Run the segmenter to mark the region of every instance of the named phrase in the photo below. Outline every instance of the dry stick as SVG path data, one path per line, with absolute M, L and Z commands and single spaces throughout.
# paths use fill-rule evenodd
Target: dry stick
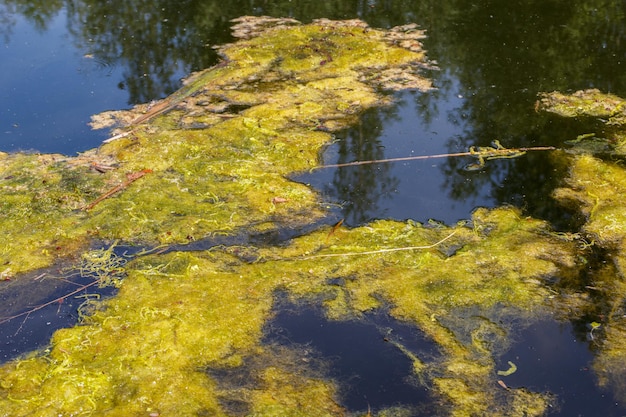
M 145 169 L 140 171 L 133 173 L 127 175 L 127 180 L 121 184 L 112 188 L 108 191 L 101 195 L 95 200 L 91 203 L 82 208 L 83 211 L 87 211 L 91 209 L 95 206 L 102 201 L 123 190 L 135 181 L 149 173 L 153 171 L 150 169 Z
M 115 135 L 103 141 L 103 143 L 108 143 L 127 136 L 135 132 L 132 130 Z
M 480 151 L 473 151 L 475 152 L 467 151 L 469 152 L 451 153 L 446 154 L 426 155 L 394 158 L 377 160 L 357 161 L 347 163 L 324 165 L 312 168 L 311 170 L 327 168 L 335 168 L 371 164 L 418 160 L 450 157 L 473 156 L 479 156 L 481 155 Z M 527 147 L 507 149 L 503 149 L 501 150 L 495 149 L 487 154 L 487 157 L 493 156 L 497 157 L 499 153 L 503 155 L 513 152 L 541 151 L 556 150 L 557 148 L 550 146 L 540 146 L 538 147 Z

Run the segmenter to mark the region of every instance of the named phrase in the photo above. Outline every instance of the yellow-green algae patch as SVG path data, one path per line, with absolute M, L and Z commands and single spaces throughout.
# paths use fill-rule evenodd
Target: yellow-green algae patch
M 602 132 L 586 132 L 574 141 L 576 146 L 589 150 L 589 141 L 602 142 L 601 152 L 594 152 L 598 147 L 591 147 L 592 151 L 569 157 L 570 170 L 563 186 L 554 192 L 554 197 L 562 203 L 579 211 L 586 219 L 580 231 L 589 244 L 603 252 L 606 259 L 613 262 L 602 267 L 592 275 L 592 279 L 586 286 L 590 292 L 591 302 L 586 308 L 598 320 L 591 323 L 589 337 L 597 353 L 594 364 L 600 385 L 610 387 L 614 392 L 615 399 L 623 404 L 626 397 L 626 218 L 626 173 L 622 162 L 616 159 L 626 154 L 626 102 L 623 98 L 594 89 L 568 94 L 554 92 L 541 95 L 539 108 L 566 117 L 586 118 L 599 121 Z M 610 156 L 612 160 L 604 160 L 592 155 L 599 153 Z
M 317 167 L 321 148 L 333 139 L 329 131 L 347 127 L 366 108 L 388 104 L 380 89 L 409 88 L 430 88 L 429 81 L 417 75 L 417 65 L 426 62 L 419 40 L 424 35 L 412 25 L 387 31 L 371 29 L 361 21 L 336 22 L 321 20 L 308 25 L 293 24 L 270 27 L 264 19 L 247 18 L 246 24 L 257 29 L 254 36 L 220 48 L 224 62 L 189 78 L 183 88 L 164 100 L 124 112 L 113 112 L 98 116 L 95 125 L 121 123 L 112 140 L 75 158 L 52 155 L 0 154 L 0 228 L 4 232 L 0 258 L 5 277 L 49 265 L 57 258 L 84 248 L 91 238 L 155 245 L 187 242 L 215 234 L 232 234 L 241 229 L 253 231 L 256 224 L 265 229 L 308 224 L 326 214 L 317 195 L 312 189 L 287 179 L 288 174 Z
M 541 280 L 568 273 L 575 265 L 575 243 L 552 233 L 544 222 L 523 217 L 514 209 L 477 210 L 470 226 L 428 227 L 412 222 L 379 221 L 353 229 L 322 230 L 297 238 L 285 247 L 256 248 L 257 262 L 245 262 L 232 247 L 200 252 L 176 252 L 139 258 L 126 265 L 127 277 L 122 283 L 118 296 L 102 302 L 80 326 L 56 332 L 48 351 L 0 367 L 0 416 L 49 415 L 234 415 L 222 399 L 237 398 L 246 403 L 247 415 L 336 416 L 348 414 L 340 406 L 337 384 L 313 372 L 307 373 L 285 364 L 281 351 L 262 344 L 263 327 L 271 316 L 274 297 L 278 291 L 294 297 L 321 300 L 330 318 L 354 317 L 385 304 L 391 307 L 391 316 L 415 325 L 440 346 L 442 358 L 429 362 L 411 354 L 417 376 L 448 404 L 440 413 L 458 416 L 491 415 L 543 415 L 549 405 L 550 396 L 521 389 L 504 390 L 497 385 L 496 357 L 508 344 L 507 317 L 531 319 L 545 312 L 551 293 Z M 260 355 L 250 386 L 222 386 L 210 370 L 241 368 Z M 402 409 L 388 409 L 379 415 L 403 415 Z
M 580 90 L 572 94 L 565 94 L 557 91 L 541 94 L 537 103 L 537 110 L 547 111 L 565 117 L 584 119 L 591 119 L 602 123 L 602 132 L 585 132 L 576 139 L 572 138 L 569 144 L 574 145 L 575 149 L 590 150 L 595 153 L 609 153 L 619 155 L 626 155 L 626 101 L 620 97 L 612 94 L 604 93 L 596 89 Z
M 606 252 L 608 257 L 614 264 L 594 275 L 594 281 L 589 284 L 597 298 L 596 302 L 600 307 L 595 312 L 601 319 L 594 344 L 598 349 L 598 354 L 595 360 L 595 368 L 601 386 L 609 386 L 614 390 L 616 399 L 623 402 L 626 394 L 626 247 L 626 169 L 619 163 L 603 161 L 589 155 L 582 155 L 573 158 L 567 186 L 556 190 L 555 197 L 564 204 L 576 206 L 587 219 L 582 229 L 589 241 Z
M 620 163 L 603 161 L 590 155 L 582 155 L 571 158 L 570 176 L 566 179 L 567 186 L 556 190 L 555 197 L 566 204 L 574 204 L 586 217 L 586 221 L 582 230 L 597 244 L 604 248 L 622 252 L 626 235 L 626 207 L 624 197 L 624 191 L 626 191 L 626 171 Z M 621 264 L 620 271 L 626 266 Z
M 500 209 L 492 211 L 479 210 L 474 215 L 474 229 L 463 228 L 427 230 L 417 225 L 401 225 L 384 221 L 376 223 L 387 233 L 380 233 L 377 227 L 354 229 L 337 239 L 353 242 L 347 247 L 332 247 L 323 254 L 310 255 L 300 269 L 301 280 L 289 284 L 292 291 L 303 292 L 302 286 L 310 286 L 311 277 L 327 274 L 350 277 L 341 288 L 320 285 L 319 292 L 333 291 L 338 294 L 326 302 L 330 315 L 337 318 L 379 306 L 381 298 L 393 306 L 391 312 L 396 318 L 413 322 L 436 342 L 444 351 L 444 360 L 421 371 L 431 382 L 433 389 L 452 403 L 452 415 L 510 415 L 511 407 L 517 407 L 513 415 L 542 415 L 548 408 L 548 399 L 534 392 L 535 402 L 516 401 L 517 393 L 508 397 L 497 391 L 493 354 L 506 346 L 508 333 L 500 320 L 507 316 L 529 317 L 543 310 L 550 294 L 538 279 L 565 272 L 574 266 L 571 244 L 541 234 L 550 233 L 543 222 L 522 217 L 514 210 Z M 452 230 L 457 233 L 441 245 L 465 244 L 454 256 L 447 258 L 435 249 L 420 249 L 388 253 L 383 250 L 390 247 L 429 246 L 430 242 L 450 236 Z M 352 255 L 332 257 L 320 262 L 322 255 L 335 255 L 343 251 Z M 377 250 L 382 252 L 366 255 L 354 255 Z M 348 233 L 358 235 L 353 239 L 346 237 Z
M 0 416 L 106 415 L 111 416 L 180 415 L 337 416 L 350 414 L 341 407 L 340 387 L 321 371 L 298 361 L 283 350 L 262 343 L 263 329 L 271 317 L 276 293 L 320 302 L 330 320 L 354 319 L 375 308 L 386 307 L 395 318 L 415 325 L 440 347 L 441 358 L 429 360 L 392 341 L 411 360 L 416 378 L 442 400 L 441 415 L 466 416 L 545 415 L 552 399 L 549 394 L 499 386 L 496 360 L 510 342 L 509 320 L 532 320 L 553 308 L 555 294 L 543 281 L 577 274 L 577 244 L 570 236 L 554 234 L 544 222 L 523 216 L 514 209 L 477 210 L 468 225 L 428 227 L 412 222 L 379 221 L 354 229 L 320 230 L 279 247 L 216 248 L 198 253 L 178 252 L 140 257 L 121 267 L 127 274 L 116 297 L 95 305 L 79 326 L 56 332 L 48 349 L 0 367 Z M 222 48 L 224 63 L 190 77 L 180 91 L 157 104 L 99 116 L 100 123 L 121 122 L 114 139 L 75 158 L 52 155 L 0 155 L 0 190 L 4 214 L 0 227 L 9 233 L 0 255 L 7 275 L 48 265 L 56 257 L 80 253 L 92 238 L 152 244 L 180 243 L 214 234 L 308 224 L 325 213 L 315 192 L 286 178 L 288 174 L 316 167 L 320 150 L 331 138 L 329 132 L 349 125 L 363 109 L 388 103 L 378 89 L 429 88 L 428 82 L 416 75 L 415 65 L 425 62 L 418 40 L 423 35 L 411 25 L 380 32 L 359 21 L 335 22 L 321 20 L 305 26 L 293 20 L 241 18 L 236 29 L 243 40 Z M 621 246 L 618 196 L 622 187 L 620 167 L 586 156 L 576 158 L 569 189 L 556 196 L 583 204 L 590 219 L 584 231 L 609 250 L 615 250 L 618 280 L 607 271 L 596 287 L 612 291 L 609 319 L 600 325 L 604 355 L 596 362 L 602 381 L 622 387 L 624 341 Z M 239 369 L 253 382 L 231 387 L 219 378 L 219 373 Z M 398 407 L 372 411 L 377 415 L 410 415 L 410 408 Z M 591 187 L 602 179 L 603 195 Z M 243 405 L 235 410 L 228 402 L 235 399 Z

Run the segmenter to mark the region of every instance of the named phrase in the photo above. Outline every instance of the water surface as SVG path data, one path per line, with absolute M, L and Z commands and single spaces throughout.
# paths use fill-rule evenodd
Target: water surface
M 406 92 L 397 94 L 395 106 L 368 111 L 355 127 L 337 134 L 337 141 L 321 156 L 326 165 L 362 160 L 464 152 L 471 146 L 487 146 L 497 138 L 505 147 L 558 146 L 586 131 L 587 126 L 536 113 L 533 107 L 539 92 L 557 90 L 569 92 L 590 87 L 626 96 L 626 3 L 589 1 L 574 5 L 570 2 L 480 1 L 277 1 L 244 1 L 122 2 L 82 1 L 70 2 L 0 1 L 0 72 L 0 150 L 74 154 L 96 146 L 107 137 L 107 132 L 93 132 L 87 125 L 91 114 L 163 98 L 178 88 L 183 75 L 215 64 L 219 59 L 211 46 L 231 41 L 228 20 L 243 14 L 290 16 L 306 22 L 318 17 L 363 19 L 372 26 L 387 27 L 414 22 L 429 31 L 424 47 L 440 69 L 428 71 L 438 89 L 429 93 Z M 338 205 L 347 225 L 354 226 L 379 218 L 412 219 L 422 222 L 432 219 L 450 224 L 470 217 L 475 207 L 509 204 L 520 208 L 527 214 L 550 221 L 557 230 L 575 229 L 578 220 L 548 197 L 564 174 L 545 152 L 514 159 L 490 161 L 483 171 L 465 171 L 469 158 L 446 158 L 322 170 L 295 177 L 320 189 L 329 201 Z M 617 406 L 611 395 L 597 388 L 591 370 L 583 370 L 593 357 L 587 338 L 567 324 L 559 328 L 557 340 L 568 340 L 552 347 L 542 343 L 553 339 L 555 323 L 546 322 L 523 334 L 514 356 L 530 365 L 512 379 L 525 386 L 548 386 L 563 402 L 554 415 L 598 415 L 624 415 L 626 410 Z M 279 315 L 283 326 L 298 320 L 306 327 L 314 314 L 306 311 L 297 316 Z M 533 349 L 534 358 L 524 358 L 526 350 Z M 52 320 L 47 312 L 37 324 Z M 28 350 L 28 342 L 19 341 L 20 349 Z M 559 357 L 549 356 L 556 351 L 564 352 Z M 377 399 L 383 405 L 394 399 Z M 364 334 L 372 329 L 352 329 Z M 559 362 L 558 369 L 545 366 Z M 18 333 L 15 325 L 6 332 Z

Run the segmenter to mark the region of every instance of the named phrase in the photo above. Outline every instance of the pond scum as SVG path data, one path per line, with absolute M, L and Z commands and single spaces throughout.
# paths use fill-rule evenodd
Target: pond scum
M 538 108 L 566 117 L 599 120 L 597 131 L 585 132 L 573 141 L 572 156 L 569 160 L 571 166 L 569 176 L 566 180 L 566 187 L 556 190 L 554 196 L 565 205 L 570 205 L 581 211 L 587 220 L 580 231 L 598 248 L 607 252 L 607 264 L 596 273 L 588 284 L 597 299 L 595 303 L 595 316 L 604 318 L 602 323 L 591 323 L 592 328 L 602 329 L 603 335 L 602 341 L 597 344 L 598 353 L 593 364 L 601 386 L 609 387 L 615 392 L 614 396 L 623 406 L 626 396 L 626 177 L 623 158 L 626 153 L 626 100 L 611 94 L 602 93 L 594 88 L 567 95 L 557 92 L 543 94 L 538 102 Z M 577 148 L 584 150 L 578 153 Z
M 567 184 L 554 197 L 581 210 L 588 220 L 579 234 L 554 233 L 545 222 L 524 216 L 514 208 L 478 209 L 467 223 L 449 226 L 380 220 L 354 229 L 324 227 L 279 246 L 216 247 L 211 250 L 156 252 L 114 265 L 119 294 L 93 304 L 78 326 L 57 331 L 46 349 L 4 364 L 0 369 L 0 416 L 345 416 L 349 415 L 412 416 L 417 410 L 401 406 L 378 410 L 346 410 L 341 406 L 340 384 L 302 360 L 298 350 L 266 345 L 261 340 L 277 294 L 319 303 L 330 320 L 354 320 L 377 308 L 387 308 L 394 318 L 413 325 L 438 345 L 441 355 L 426 359 L 393 341 L 412 362 L 416 378 L 437 397 L 438 416 L 538 416 L 546 414 L 555 401 L 551 394 L 505 385 L 507 371 L 498 373 L 496 361 L 510 344 L 511 322 L 528 323 L 550 314 L 569 319 L 592 313 L 606 318 L 593 329 L 599 352 L 595 364 L 601 383 L 615 388 L 617 398 L 625 398 L 624 253 L 624 202 L 626 175 L 620 165 L 586 154 L 557 154 L 572 166 Z M 224 63 L 192 76 L 178 93 L 154 105 L 97 116 L 97 126 L 119 123 L 113 140 L 80 156 L 1 154 L 1 229 L 5 234 L 0 255 L 4 279 L 20 279 L 20 274 L 72 258 L 84 268 L 94 241 L 154 246 L 180 244 L 221 234 L 256 233 L 307 226 L 326 216 L 327 208 L 313 189 L 286 179 L 288 174 L 317 167 L 321 148 L 332 140 L 331 133 L 354 122 L 365 108 L 389 104 L 383 90 L 431 88 L 428 81 L 415 74 L 427 63 L 419 41 L 423 33 L 410 25 L 385 31 L 368 28 L 363 22 L 318 20 L 306 26 L 290 19 L 240 18 L 234 30 L 240 41 L 220 48 Z M 616 261 L 593 274 L 594 282 L 581 282 L 580 271 L 593 244 Z M 220 380 L 220 370 L 247 369 L 248 381 Z M 109 249 L 97 252 L 99 276 L 106 282 Z M 559 100 L 555 94 L 543 97 L 537 108 L 553 111 Z

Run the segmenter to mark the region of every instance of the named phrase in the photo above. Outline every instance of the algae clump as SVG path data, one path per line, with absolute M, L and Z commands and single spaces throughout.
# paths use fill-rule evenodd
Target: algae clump
M 555 197 L 566 205 L 575 205 L 587 219 L 582 229 L 588 240 L 601 250 L 606 252 L 606 259 L 611 262 L 595 274 L 594 280 L 588 284 L 596 294 L 596 306 L 592 310 L 595 315 L 602 318 L 600 337 L 593 341 L 599 351 L 594 362 L 601 386 L 611 386 L 615 393 L 615 398 L 619 400 L 626 397 L 626 385 L 624 381 L 626 357 L 626 264 L 626 202 L 624 198 L 626 194 L 626 170 L 621 164 L 603 161 L 590 155 L 583 155 L 573 158 L 571 168 L 566 187 L 556 190 Z
M 7 415 L 25 415 L 33 409 L 61 413 L 79 410 L 89 415 L 140 415 L 147 413 L 187 415 L 234 415 L 225 399 L 238 397 L 249 415 L 344 415 L 336 383 L 312 372 L 309 376 L 286 365 L 280 350 L 276 355 L 261 340 L 278 291 L 297 299 L 320 300 L 331 318 L 346 319 L 388 304 L 394 318 L 412 323 L 440 346 L 442 358 L 430 361 L 406 350 L 420 379 L 449 404 L 448 414 L 460 416 L 481 414 L 507 415 L 507 408 L 518 407 L 532 395 L 535 406 L 527 415 L 542 415 L 537 410 L 548 405 L 549 396 L 524 390 L 496 391 L 495 357 L 507 346 L 507 318 L 531 320 L 546 311 L 551 294 L 541 279 L 565 273 L 574 266 L 574 242 L 551 233 L 546 223 L 522 217 L 515 209 L 479 210 L 473 218 L 473 227 L 463 226 L 430 228 L 413 222 L 378 221 L 363 227 L 336 230 L 331 239 L 326 228 L 295 239 L 287 246 L 258 248 L 255 262 L 228 247 L 193 253 L 180 252 L 142 257 L 125 264 L 127 275 L 117 296 L 97 304 L 94 311 L 80 326 L 56 332 L 49 352 L 7 364 L 0 369 L 0 409 Z M 224 370 L 243 369 L 259 354 L 264 360 L 249 372 L 253 385 L 226 386 L 215 376 Z
M 155 104 L 94 116 L 94 127 L 117 125 L 115 135 L 98 148 L 74 157 L 55 155 L 1 154 L 2 229 L 7 233 L 0 255 L 4 278 L 49 265 L 57 259 L 80 256 L 93 240 L 148 245 L 179 244 L 216 235 L 246 233 L 309 225 L 326 214 L 322 202 L 312 189 L 287 179 L 288 174 L 317 167 L 320 149 L 332 140 L 331 132 L 349 126 L 364 109 L 391 103 L 381 91 L 404 88 L 429 89 L 431 83 L 416 73 L 426 60 L 419 41 L 424 35 L 413 24 L 385 31 L 372 29 L 360 21 L 334 22 L 320 19 L 309 26 L 247 17 L 239 24 L 254 28 L 255 35 L 220 49 L 225 61 L 215 67 L 191 76 L 181 90 Z M 81 326 L 56 331 L 49 350 L 6 364 L 0 371 L 0 415 L 228 415 L 228 408 L 219 402 L 227 390 L 206 375 L 209 370 L 240 366 L 259 352 L 263 325 L 270 314 L 274 291 L 284 286 L 282 275 L 276 273 L 271 264 L 247 266 L 224 250 L 194 255 L 180 252 L 144 257 L 115 269 L 126 273 L 117 296 L 102 303 L 93 303 Z M 319 378 L 304 378 L 287 367 L 269 363 L 258 373 L 259 387 L 249 394 L 248 409 L 255 413 L 270 414 L 279 409 L 286 415 L 342 415 L 333 383 Z M 91 270 L 104 283 L 111 280 L 104 269 Z
M 7 276 L 42 267 L 85 247 L 91 238 L 146 245 L 179 244 L 220 234 L 233 234 L 258 227 L 264 231 L 308 224 L 323 217 L 326 211 L 316 192 L 302 184 L 287 179 L 287 175 L 317 167 L 320 150 L 333 139 L 329 132 L 349 126 L 364 109 L 390 103 L 380 90 L 399 88 L 431 88 L 428 80 L 417 75 L 418 66 L 427 62 L 418 40 L 424 35 L 412 25 L 387 31 L 371 29 L 361 21 L 335 22 L 322 20 L 306 25 L 269 27 L 263 19 L 248 18 L 245 24 L 256 28 L 256 36 L 222 47 L 223 63 L 191 76 L 181 90 L 160 102 L 126 111 L 97 115 L 93 126 L 118 125 L 117 134 L 100 147 L 73 158 L 54 155 L 0 155 L 0 199 L 3 214 L 0 227 L 5 233 L 0 259 Z M 380 77 L 390 71 L 396 74 L 391 78 Z
M 111 277 L 110 264 L 91 269 L 101 281 L 120 285 L 117 296 L 91 305 L 80 326 L 56 331 L 48 349 L 0 366 L 0 415 L 131 415 L 241 415 L 342 416 L 355 412 L 342 407 L 342 383 L 329 378 L 323 367 L 296 360 L 299 354 L 264 343 L 263 336 L 279 294 L 322 306 L 329 320 L 357 320 L 373 310 L 385 308 L 394 319 L 412 325 L 436 344 L 441 354 L 434 358 L 415 352 L 395 340 L 390 341 L 410 362 L 415 382 L 429 388 L 440 401 L 439 415 L 544 415 L 554 399 L 549 393 L 499 388 L 496 361 L 510 344 L 512 322 L 529 323 L 554 309 L 554 292 L 547 283 L 579 273 L 579 242 L 567 235 L 554 233 L 545 222 L 523 216 L 517 209 L 478 209 L 468 224 L 426 226 L 415 222 L 381 220 L 352 229 L 323 227 L 280 246 L 220 246 L 196 252 L 170 249 L 167 253 L 144 254 L 113 269 L 127 275 Z M 178 244 L 221 234 L 235 235 L 311 225 L 326 214 L 322 201 L 312 189 L 287 179 L 289 174 L 317 167 L 320 149 L 332 139 L 331 132 L 350 125 L 364 109 L 389 103 L 380 89 L 431 88 L 415 71 L 426 62 L 419 40 L 424 34 L 409 25 L 385 31 L 372 29 L 362 22 L 319 20 L 305 26 L 292 19 L 239 18 L 234 32 L 242 39 L 220 49 L 224 63 L 190 77 L 180 91 L 159 102 L 126 111 L 99 115 L 93 122 L 102 126 L 117 123 L 116 135 L 99 148 L 75 157 L 28 155 L 2 155 L 2 193 L 9 239 L 4 242 L 1 261 L 15 273 L 49 265 L 55 258 L 76 255 L 76 259 L 100 260 L 98 251 L 84 252 L 92 239 L 154 245 Z M 582 183 L 568 195 L 589 206 L 587 232 L 613 248 L 623 243 L 603 230 L 616 208 Z M 379 415 L 409 415 L 409 408 L 395 407 L 373 411 Z M 603 326 L 607 341 L 618 344 L 619 326 Z M 596 159 L 577 161 L 594 165 Z
M 587 132 L 574 141 L 575 147 L 591 139 L 604 138 L 604 147 L 601 152 L 587 151 L 566 158 L 571 168 L 563 186 L 554 192 L 554 197 L 563 204 L 579 211 L 585 219 L 580 231 L 588 243 L 605 262 L 595 272 L 586 286 L 591 292 L 592 297 L 585 309 L 589 316 L 599 319 L 590 323 L 589 338 L 597 353 L 593 364 L 601 386 L 609 386 L 614 390 L 615 398 L 622 403 L 626 395 L 625 377 L 626 373 L 626 311 L 624 307 L 626 300 L 626 196 L 626 171 L 620 158 L 624 157 L 626 146 L 626 122 L 623 98 L 594 89 L 575 92 L 571 95 L 555 92 L 541 95 L 539 108 L 566 117 L 587 118 L 598 122 L 597 131 Z M 610 156 L 605 160 L 599 156 Z
M 572 94 L 564 94 L 558 91 L 540 94 L 536 109 L 553 113 L 565 117 L 591 120 L 599 123 L 602 129 L 592 132 L 586 132 L 578 137 L 567 142 L 576 149 L 591 151 L 597 153 L 613 154 L 622 156 L 626 155 L 626 101 L 618 96 L 602 92 L 596 89 L 580 90 Z

